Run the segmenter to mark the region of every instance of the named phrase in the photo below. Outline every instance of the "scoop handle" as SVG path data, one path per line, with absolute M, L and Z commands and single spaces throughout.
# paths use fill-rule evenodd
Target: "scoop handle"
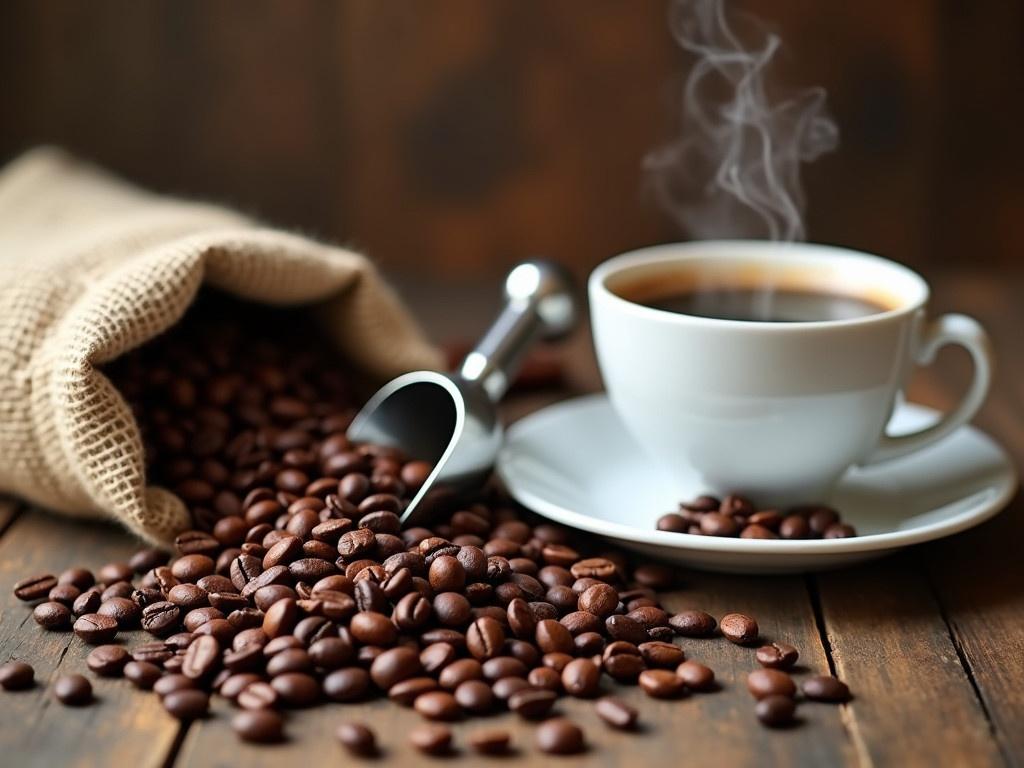
M 464 358 L 457 375 L 465 381 L 479 385 L 493 402 L 498 402 L 504 395 L 518 371 L 531 344 L 538 338 L 555 338 L 565 334 L 574 327 L 577 314 L 571 279 L 562 267 L 544 260 L 531 260 L 518 264 L 506 277 L 504 286 L 505 302 L 504 308 L 471 352 Z

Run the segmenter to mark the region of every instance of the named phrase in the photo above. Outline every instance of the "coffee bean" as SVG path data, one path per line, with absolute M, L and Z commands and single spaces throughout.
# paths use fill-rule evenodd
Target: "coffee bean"
M 456 701 L 463 710 L 473 714 L 484 714 L 491 711 L 494 703 L 494 695 L 490 686 L 480 680 L 466 680 L 456 687 L 453 694 Z
M 23 690 L 32 687 L 34 683 L 34 670 L 31 665 L 20 661 L 11 661 L 0 665 L 0 686 L 5 690 Z
M 393 644 L 397 636 L 397 628 L 387 617 L 379 613 L 371 611 L 365 611 L 354 614 L 350 623 L 350 630 L 354 638 L 361 642 L 369 645 L 386 646 Z
M 579 596 L 578 603 L 579 609 L 601 618 L 606 618 L 614 612 L 619 602 L 618 592 L 608 584 L 600 583 L 589 587 Z
M 648 669 L 641 672 L 638 679 L 640 686 L 647 695 L 656 698 L 671 698 L 681 695 L 685 689 L 685 682 L 673 672 L 662 669 Z
M 278 694 L 285 705 L 298 708 L 312 706 L 320 697 L 320 685 L 313 676 L 303 673 L 285 673 L 273 678 L 270 685 Z
M 438 679 L 442 688 L 453 690 L 466 680 L 479 680 L 483 678 L 483 671 L 481 663 L 474 659 L 460 659 L 446 666 L 441 672 Z
M 435 725 L 421 725 L 409 732 L 409 743 L 418 750 L 429 755 L 441 755 L 449 752 L 452 738 L 451 730 L 445 726 Z
M 103 602 L 97 610 L 99 614 L 113 618 L 120 629 L 131 629 L 138 625 L 141 617 L 142 609 L 131 599 L 124 597 L 111 597 Z
M 171 693 L 179 690 L 192 689 L 196 689 L 196 682 L 179 673 L 173 673 L 164 676 L 155 682 L 153 686 L 153 690 L 158 696 L 162 698 Z
M 548 689 L 557 692 L 561 692 L 561 675 L 554 670 L 546 667 L 538 667 L 530 670 L 527 678 L 527 682 L 531 687 Z
M 657 530 L 678 533 L 687 533 L 690 523 L 683 516 L 676 513 L 668 513 L 658 518 L 656 525 Z
M 536 731 L 535 742 L 538 749 L 547 754 L 556 754 L 563 755 L 581 753 L 584 748 L 584 738 L 582 730 L 572 722 L 564 718 L 552 718 L 539 725 Z
M 417 651 L 412 648 L 403 646 L 390 649 L 382 653 L 375 658 L 370 668 L 371 679 L 378 687 L 386 691 L 399 682 L 418 675 L 423 671 Z
M 74 624 L 74 632 L 82 641 L 92 645 L 109 644 L 117 634 L 118 628 L 117 622 L 113 618 L 96 613 L 90 613 L 79 617 Z
M 779 528 L 780 536 L 784 539 L 802 539 L 807 538 L 811 531 L 807 522 L 803 517 L 794 514 L 785 517 L 781 522 Z
M 848 686 L 844 683 L 832 676 L 813 676 L 804 681 L 802 685 L 802 691 L 807 698 L 815 701 L 839 703 L 848 701 L 851 697 Z
M 141 620 L 142 628 L 151 634 L 159 637 L 169 635 L 177 628 L 181 612 L 179 607 L 170 601 L 161 601 L 150 605 L 143 609 Z
M 131 658 L 130 654 L 123 646 L 115 645 L 102 645 L 93 649 L 87 657 L 86 662 L 88 668 L 97 674 L 103 676 L 111 677 L 120 675 Z
M 794 646 L 783 643 L 773 643 L 757 649 L 756 660 L 764 667 L 779 669 L 788 669 L 794 666 L 799 656 L 799 652 Z
M 232 728 L 239 738 L 248 742 L 264 744 L 281 742 L 284 737 L 284 721 L 281 715 L 272 710 L 263 709 L 259 710 L 244 710 L 237 713 L 232 719 L 231 724 Z
M 648 667 L 675 668 L 684 661 L 685 655 L 681 648 L 669 642 L 653 641 L 639 644 L 638 649 Z
M 58 677 L 53 686 L 54 696 L 63 704 L 71 706 L 82 706 L 93 702 L 93 695 L 91 683 L 83 676 L 79 674 L 69 674 Z
M 638 715 L 637 711 L 625 702 L 615 696 L 604 696 L 595 703 L 595 710 L 598 716 L 606 723 L 615 728 L 623 730 L 630 730 L 635 727 Z
M 715 686 L 715 678 L 713 670 L 706 666 L 695 661 L 689 660 L 679 665 L 676 669 L 677 676 L 681 678 L 689 689 L 702 692 L 712 690 Z
M 500 623 L 493 618 L 483 617 L 475 620 L 468 628 L 466 634 L 466 643 L 468 651 L 476 658 L 482 661 L 496 657 L 501 652 L 505 639 L 505 634 Z
M 590 558 L 577 561 L 570 567 L 570 571 L 573 577 L 577 579 L 586 578 L 591 578 L 606 582 L 614 580 L 617 574 L 616 566 L 613 562 L 605 558 Z
M 836 523 L 828 527 L 823 534 L 823 539 L 851 538 L 857 535 L 855 528 L 851 525 Z
M 574 648 L 572 636 L 568 629 L 557 621 L 550 619 L 545 619 L 537 623 L 535 634 L 535 641 L 542 653 L 562 653 L 571 654 Z
M 160 679 L 162 673 L 159 667 L 154 664 L 148 662 L 132 660 L 127 662 L 124 667 L 123 672 L 124 677 L 130 681 L 137 688 L 141 690 L 147 690 L 152 688 L 156 681 Z
M 167 694 L 163 699 L 164 709 L 173 717 L 179 720 L 186 721 L 194 720 L 205 716 L 209 708 L 209 696 L 205 692 L 195 689 L 180 689 Z
M 457 719 L 461 715 L 461 710 L 454 696 L 446 691 L 432 691 L 421 695 L 414 701 L 414 707 L 417 712 L 427 719 L 449 721 Z
M 58 578 L 58 584 L 69 584 L 74 586 L 83 592 L 91 587 L 95 584 L 95 580 L 94 576 L 89 570 L 82 568 L 69 568 L 62 572 Z
M 467 599 L 463 595 L 456 592 L 443 592 L 435 597 L 433 601 L 433 612 L 438 622 L 447 627 L 462 627 L 468 623 L 472 615 L 472 607 Z
M 88 589 L 80 594 L 74 601 L 72 605 L 72 612 L 77 617 L 87 614 L 95 613 L 101 606 L 101 593 L 94 589 Z
M 37 605 L 33 611 L 33 618 L 37 624 L 49 631 L 55 631 L 67 629 L 71 624 L 72 613 L 65 604 L 58 602 L 45 602 Z
M 420 654 L 420 662 L 424 670 L 429 674 L 436 674 L 446 666 L 456 659 L 456 652 L 454 647 L 447 643 L 433 643 L 424 648 Z
M 744 645 L 755 642 L 758 637 L 759 629 L 756 621 L 750 617 L 740 613 L 731 613 L 722 617 L 720 624 L 722 634 L 731 642 Z
M 24 579 L 18 582 L 14 585 L 13 592 L 16 598 L 23 601 L 29 602 L 45 598 L 51 589 L 57 585 L 57 578 L 50 574 L 43 574 Z
M 364 757 L 375 755 L 377 751 L 376 737 L 373 731 L 364 723 L 356 722 L 343 722 L 336 730 L 335 735 L 339 742 L 353 755 Z
M 261 681 L 255 681 L 246 686 L 237 696 L 236 701 L 239 707 L 248 710 L 259 710 L 272 708 L 276 706 L 280 698 L 278 692 L 268 683 Z
M 546 717 L 556 702 L 557 694 L 551 690 L 527 687 L 517 691 L 510 696 L 507 702 L 509 709 L 525 719 L 532 720 L 538 720 Z
M 263 631 L 269 638 L 273 638 L 289 634 L 292 632 L 298 619 L 299 611 L 296 600 L 292 598 L 285 598 L 273 603 L 266 612 L 262 624 Z
M 736 535 L 739 531 L 739 526 L 734 518 L 725 514 L 711 512 L 702 516 L 699 523 L 701 531 L 706 535 L 713 536 L 723 536 L 727 537 Z
M 615 640 L 628 642 L 638 645 L 647 641 L 649 637 L 646 629 L 638 622 L 623 615 L 612 615 L 605 621 L 606 632 Z
M 581 658 L 574 660 L 566 665 L 561 675 L 562 686 L 566 692 L 575 697 L 582 698 L 589 698 L 594 696 L 598 693 L 600 685 L 600 668 L 590 660 Z
M 791 677 L 784 672 L 774 669 L 759 669 L 750 673 L 747 677 L 747 688 L 754 697 L 759 699 L 772 695 L 778 695 L 792 697 L 796 692 L 796 687 Z
M 220 644 L 214 636 L 204 635 L 195 639 L 186 650 L 183 662 L 182 672 L 185 676 L 195 680 L 206 678 L 212 675 L 220 665 Z
M 759 721 L 763 724 L 770 727 L 784 727 L 793 723 L 796 706 L 794 699 L 788 696 L 772 694 L 760 699 L 755 706 L 755 713 Z

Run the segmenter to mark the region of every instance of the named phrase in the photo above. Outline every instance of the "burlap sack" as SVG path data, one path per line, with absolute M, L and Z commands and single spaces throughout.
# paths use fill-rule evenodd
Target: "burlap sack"
M 367 374 L 383 379 L 412 368 L 440 366 L 440 356 L 428 345 L 391 290 L 363 256 L 286 233 L 264 229 L 247 218 L 214 206 L 184 202 L 146 194 L 58 151 L 39 148 L 0 170 L 0 489 L 75 517 L 113 517 L 150 542 L 166 542 L 190 523 L 183 503 L 168 490 L 146 485 L 140 432 L 126 403 L 97 367 L 146 342 L 179 320 L 204 282 L 249 300 L 281 305 L 315 304 L 346 358 Z

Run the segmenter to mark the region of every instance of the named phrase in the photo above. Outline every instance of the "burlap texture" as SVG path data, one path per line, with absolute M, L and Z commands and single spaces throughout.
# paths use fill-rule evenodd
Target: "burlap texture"
M 140 432 L 125 401 L 98 368 L 161 333 L 180 319 L 204 283 L 246 299 L 278 305 L 315 305 L 345 357 L 369 376 L 384 379 L 407 370 L 442 365 L 438 352 L 428 345 L 399 301 L 368 261 L 356 253 L 283 232 L 265 229 L 247 218 L 215 206 L 185 202 L 144 193 L 56 150 L 37 148 L 0 171 L 0 489 L 71 516 L 92 518 L 113 517 L 150 542 L 164 543 L 190 524 L 182 501 L 165 489 L 146 485 Z

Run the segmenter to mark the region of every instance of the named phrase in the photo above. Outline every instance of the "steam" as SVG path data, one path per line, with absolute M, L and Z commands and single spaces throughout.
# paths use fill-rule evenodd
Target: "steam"
M 735 14 L 728 18 L 722 0 L 672 0 L 669 13 L 671 32 L 680 46 L 697 57 L 682 91 L 682 134 L 678 139 L 646 155 L 643 168 L 659 203 L 691 236 L 700 239 L 720 237 L 767 237 L 773 240 L 805 240 L 805 198 L 800 179 L 801 166 L 838 146 L 838 128 L 825 111 L 825 90 L 815 87 L 774 99 L 766 87 L 767 68 L 780 47 L 780 38 L 748 15 Z

